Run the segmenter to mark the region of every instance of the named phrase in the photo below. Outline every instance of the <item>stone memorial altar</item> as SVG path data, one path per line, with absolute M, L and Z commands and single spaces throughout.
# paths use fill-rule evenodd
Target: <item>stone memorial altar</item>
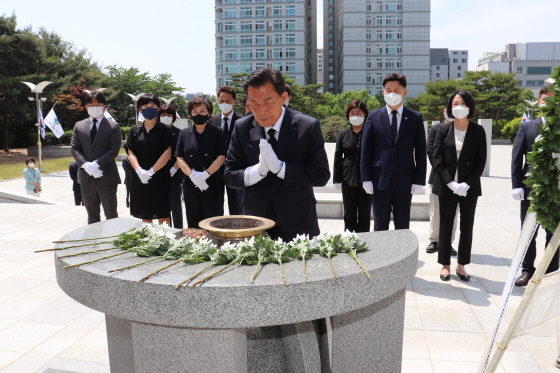
M 283 264 L 290 284 L 284 285 L 277 264 L 265 264 L 255 281 L 251 285 L 252 266 L 233 266 L 200 286 L 186 286 L 176 289 L 175 285 L 205 267 L 205 263 L 193 265 L 178 264 L 141 283 L 137 281 L 161 266 L 164 260 L 157 260 L 144 265 L 113 273 L 107 271 L 146 260 L 131 253 L 74 268 L 63 269 L 64 266 L 84 262 L 83 256 L 61 258 L 57 257 L 84 250 L 77 248 L 55 251 L 57 283 L 68 295 L 80 303 L 105 314 L 111 372 L 229 372 L 298 372 L 379 372 L 388 373 L 401 371 L 405 297 L 405 288 L 417 271 L 418 245 L 416 236 L 407 230 L 359 234 L 370 248 L 358 257 L 372 278 L 368 279 L 350 255 L 339 255 L 332 259 L 338 278 L 333 276 L 326 258 L 314 258 L 306 261 L 310 281 L 305 280 L 301 260 Z M 139 220 L 116 218 L 75 229 L 61 239 L 67 240 L 111 236 L 141 225 Z M 108 252 L 88 254 L 88 260 L 106 256 Z

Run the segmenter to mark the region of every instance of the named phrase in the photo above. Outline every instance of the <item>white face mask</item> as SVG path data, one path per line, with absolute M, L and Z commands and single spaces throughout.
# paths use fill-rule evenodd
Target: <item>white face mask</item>
M 398 94 L 394 93 L 387 93 L 389 94 L 385 94 L 384 97 L 386 104 L 390 106 L 395 106 L 399 105 L 402 101 L 402 96 Z
M 33 162 L 29 162 L 28 165 L 29 168 L 33 168 L 35 164 Z
M 220 109 L 220 111 L 224 114 L 231 112 L 233 108 L 233 105 L 226 103 L 222 103 L 218 105 Z
M 444 114 L 445 119 L 447 122 L 451 122 L 454 120 L 446 115 L 448 114 Z
M 173 118 L 168 116 L 161 116 L 160 118 L 160 122 L 168 126 L 172 124 L 173 120 Z
M 364 117 L 362 116 L 354 116 L 349 118 L 349 122 L 354 126 L 358 126 L 362 124 L 364 121 Z
M 540 108 L 545 107 L 546 107 L 546 103 L 544 102 L 540 104 L 539 105 Z
M 461 119 L 466 117 L 469 113 L 469 108 L 465 106 L 459 105 L 460 106 L 453 107 L 452 110 L 452 115 L 455 117 L 453 118 Z
M 88 110 L 87 109 L 89 115 L 93 118 L 99 118 L 103 115 L 104 111 L 104 108 L 102 107 L 89 107 Z

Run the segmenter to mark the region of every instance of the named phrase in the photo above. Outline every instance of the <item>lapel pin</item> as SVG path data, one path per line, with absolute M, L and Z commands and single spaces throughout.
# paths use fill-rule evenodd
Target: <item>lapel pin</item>
M 409 118 L 405 117 L 405 121 L 406 120 Z

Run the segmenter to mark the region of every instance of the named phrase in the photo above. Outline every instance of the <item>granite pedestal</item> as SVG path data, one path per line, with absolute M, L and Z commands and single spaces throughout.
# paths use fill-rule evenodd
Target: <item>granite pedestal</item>
M 345 254 L 332 258 L 338 278 L 333 278 L 327 259 L 313 258 L 307 262 L 310 281 L 305 281 L 301 260 L 285 264 L 285 274 L 291 285 L 284 285 L 277 263 L 264 265 L 254 284 L 249 283 L 255 266 L 234 266 L 198 287 L 184 286 L 178 290 L 174 286 L 208 265 L 204 263 L 195 265 L 178 264 L 139 284 L 137 280 L 168 263 L 164 259 L 115 273 L 107 271 L 147 260 L 130 253 L 75 268 L 62 269 L 66 265 L 75 264 L 109 255 L 118 250 L 58 259 L 62 255 L 80 252 L 85 248 L 74 248 L 55 252 L 57 279 L 60 287 L 71 297 L 82 304 L 106 314 L 109 355 L 112 372 L 285 372 L 401 372 L 405 287 L 417 271 L 418 243 L 415 235 L 407 230 L 360 234 L 370 249 L 358 255 L 372 279 L 367 278 L 352 258 Z M 78 239 L 113 235 L 141 225 L 137 220 L 118 218 L 82 227 L 67 234 L 61 239 Z

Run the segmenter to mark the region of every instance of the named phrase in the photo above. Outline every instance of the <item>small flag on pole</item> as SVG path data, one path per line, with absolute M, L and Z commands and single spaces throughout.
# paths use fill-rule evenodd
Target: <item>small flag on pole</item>
M 44 140 L 45 138 L 45 127 L 44 120 L 42 112 L 42 110 L 39 110 L 40 113 L 39 124 L 41 136 Z
M 50 129 L 57 138 L 60 138 L 64 133 L 64 131 L 54 111 L 54 106 L 53 106 L 44 120 L 44 124 L 50 128 Z
M 109 120 L 115 121 L 115 120 L 110 113 L 108 109 L 109 108 L 107 108 L 104 113 L 105 118 L 107 118 Z
M 529 121 L 527 114 L 525 113 L 523 113 L 522 119 L 522 123 L 527 121 L 528 119 Z

